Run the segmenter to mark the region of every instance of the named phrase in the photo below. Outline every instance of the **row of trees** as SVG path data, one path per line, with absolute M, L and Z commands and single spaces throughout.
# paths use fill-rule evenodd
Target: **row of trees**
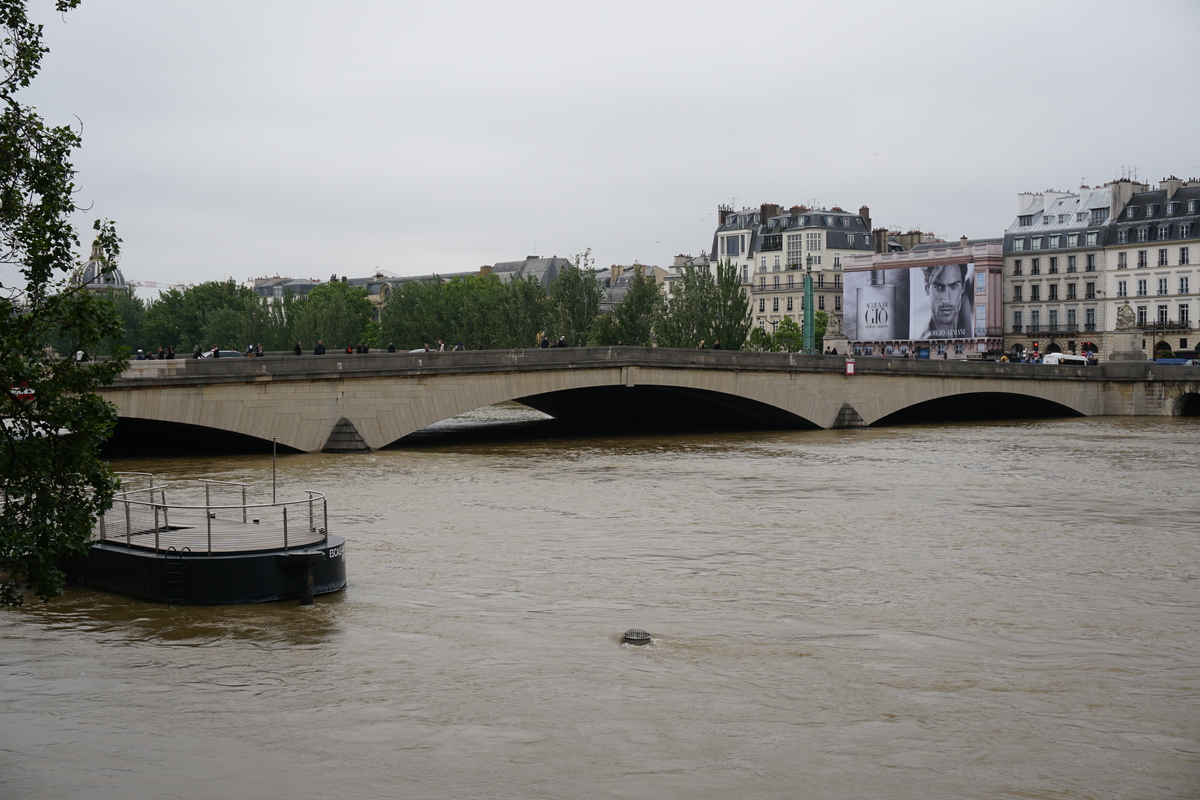
M 722 263 L 713 275 L 707 269 L 687 267 L 667 299 L 644 271 L 635 268 L 627 292 L 610 315 L 600 313 L 604 289 L 596 280 L 589 251 L 579 254 L 547 289 L 534 275 L 504 283 L 497 275 L 477 275 L 444 281 L 436 278 L 401 282 L 391 294 L 378 322 L 373 321 L 373 307 L 365 289 L 334 281 L 314 288 L 304 300 L 287 295 L 273 303 L 231 280 L 166 291 L 152 304 L 121 293 L 110 295 L 111 305 L 123 323 L 122 332 L 107 343 L 135 350 L 171 346 L 183 354 L 197 346 L 239 349 L 250 343 L 260 343 L 265 350 L 288 350 L 298 341 L 309 350 L 321 339 L 330 349 L 363 342 L 377 349 L 393 342 L 402 351 L 428 345 L 462 343 L 467 349 L 502 349 L 537 346 L 541 334 L 556 340 L 561 336 L 569 346 L 614 345 L 689 347 L 720 342 L 726 349 L 741 349 L 750 333 L 750 312 L 735 268 Z M 755 341 L 755 349 L 778 349 Z

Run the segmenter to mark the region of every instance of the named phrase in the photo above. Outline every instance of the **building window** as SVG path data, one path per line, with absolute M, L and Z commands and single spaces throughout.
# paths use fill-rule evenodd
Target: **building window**
M 1030 332 L 1037 332 L 1040 328 L 1040 310 L 1031 310 L 1030 315 Z
M 1193 199 L 1188 201 L 1187 208 L 1187 213 L 1191 214 L 1196 213 L 1197 209 L 1197 201 Z
M 742 265 L 742 283 L 749 283 L 748 265 Z
M 1179 250 L 1179 265 L 1186 265 L 1190 263 L 1190 255 L 1188 247 L 1180 247 Z
M 1128 235 L 1129 231 L 1125 227 L 1117 231 L 1117 243 L 1122 244 L 1127 243 L 1129 238 Z
M 1095 271 L 1096 267 L 1096 258 L 1095 254 L 1088 254 L 1085 256 L 1086 260 L 1086 271 L 1090 272 Z
M 762 291 L 766 289 L 766 276 L 760 276 L 760 282 L 759 287 Z
M 1085 299 L 1095 299 L 1095 282 L 1087 282 L 1085 285 Z
M 1022 311 L 1016 310 L 1018 311 L 1013 311 L 1013 332 L 1020 333 L 1022 329 L 1022 323 L 1023 315 Z
M 954 352 L 958 355 L 962 355 L 964 351 L 964 347 L 963 343 L 954 343 Z
M 1158 295 L 1164 295 L 1168 294 L 1168 278 L 1158 278 Z
M 1142 269 L 1148 265 L 1147 256 L 1147 251 L 1143 250 L 1138 251 L 1138 255 L 1137 266 Z
M 759 298 L 759 312 L 765 312 L 765 298 Z
M 774 271 L 779 271 L 781 267 L 780 262 L 780 257 L 778 254 L 774 256 L 774 260 L 773 267 Z
M 1137 306 L 1136 309 L 1138 327 L 1144 327 L 1147 323 L 1147 306 Z
M 772 300 L 772 312 L 778 313 L 779 309 L 779 298 L 775 296 Z
M 816 283 L 817 287 L 823 289 L 825 286 L 825 277 L 822 272 L 821 274 L 818 274 Z
M 1120 297 L 1127 297 L 1127 281 L 1118 281 L 1117 287 L 1118 285 L 1117 296 Z
M 1127 252 L 1123 251 L 1118 253 L 1118 257 L 1117 266 L 1118 269 L 1123 269 L 1127 268 Z
M 1095 309 L 1089 308 L 1085 310 L 1085 330 L 1090 331 L 1095 331 Z
M 737 257 L 740 251 L 739 249 L 740 237 L 736 236 L 729 236 L 724 238 L 725 244 L 725 255 L 732 257 Z
M 842 295 L 834 295 L 834 305 L 835 311 L 842 311 Z
M 1074 248 L 1078 246 L 1078 240 L 1079 238 L 1077 233 L 1073 233 L 1067 235 L 1068 247 Z
M 1157 305 L 1157 324 L 1164 325 L 1168 323 L 1168 305 Z
M 1174 215 L 1178 210 L 1180 203 L 1178 202 L 1169 202 L 1166 207 L 1166 211 L 1167 215 Z
M 1068 283 L 1067 286 L 1067 300 L 1075 300 L 1077 291 L 1077 283 Z
M 1075 309 L 1067 309 L 1067 331 L 1074 331 L 1077 326 L 1077 313 Z
M 1168 258 L 1167 254 L 1168 252 L 1166 248 L 1160 248 L 1158 251 L 1158 266 L 1168 266 Z
M 841 260 L 841 254 L 837 252 L 834 256 L 833 267 L 836 269 L 840 269 L 842 265 Z
M 761 256 L 760 260 L 760 264 L 759 271 L 764 273 L 766 270 L 766 256 Z
M 806 238 L 807 244 L 806 249 L 809 251 L 817 251 L 821 250 L 821 244 L 822 234 L 819 232 L 807 233 Z
M 1012 241 L 1014 251 L 1023 251 L 1025 248 L 1025 238 L 1017 238 Z
M 1137 207 L 1129 206 L 1126 210 L 1126 219 L 1133 219 L 1136 215 L 1137 211 Z
M 1016 259 L 1013 263 L 1013 268 L 1012 275 L 1022 275 L 1022 259 Z
M 937 352 L 939 356 L 946 354 L 946 344 L 937 344 Z
M 1091 215 L 1090 224 L 1099 224 L 1108 218 L 1108 208 L 1098 208 L 1096 209 L 1091 209 Z M 1089 234 L 1090 236 L 1094 234 Z
M 1163 225 L 1159 225 L 1157 231 L 1157 237 L 1160 241 L 1170 238 L 1170 224 L 1165 224 Z
M 1049 237 L 1049 249 L 1058 249 L 1060 246 L 1060 235 L 1054 235 Z
M 1148 294 L 1147 283 L 1148 283 L 1147 279 L 1139 279 L 1137 283 L 1137 296 L 1145 296 Z
M 802 259 L 802 234 L 787 235 L 787 262 L 789 266 L 796 266 L 800 264 Z
M 1073 273 L 1077 271 L 1076 264 L 1077 266 L 1076 256 L 1072 255 L 1067 257 L 1067 273 Z
M 777 290 L 780 288 L 780 277 L 776 274 L 773 278 L 773 288 Z
M 787 282 L 786 284 L 788 289 L 794 288 L 794 275 L 788 273 L 787 277 Z
M 1183 276 L 1179 278 L 1179 294 L 1187 294 L 1189 291 L 1189 277 Z
M 1040 274 L 1040 258 L 1032 258 L 1031 261 L 1031 268 L 1030 275 L 1036 275 Z
M 825 310 L 825 301 L 826 295 L 818 295 L 818 310 Z
M 1180 229 L 1179 234 L 1180 238 L 1186 239 L 1191 237 L 1191 223 L 1184 223 L 1180 225 Z
M 1137 242 L 1144 242 L 1148 240 L 1148 227 L 1142 227 L 1137 230 Z
M 1030 286 L 1030 302 L 1036 302 L 1040 301 L 1040 285 L 1035 284 Z
M 786 298 L 786 310 L 791 313 L 794 309 L 793 304 L 793 297 L 790 296 Z
M 1022 295 L 1023 291 L 1023 287 L 1019 285 L 1013 287 L 1013 302 L 1022 302 L 1023 300 Z
M 1020 226 L 1025 227 L 1031 226 L 1033 223 L 1033 215 L 1020 215 L 1018 221 Z
M 1041 248 L 1043 239 L 1039 236 L 1040 237 L 1031 237 L 1031 250 L 1040 250 Z
M 1058 274 L 1058 257 L 1049 257 L 1049 263 L 1048 274 Z
M 976 294 L 981 295 L 986 294 L 987 288 L 987 277 L 986 273 L 980 272 L 976 274 Z
M 1059 285 L 1055 283 L 1048 286 L 1048 300 L 1055 301 L 1059 299 Z
M 1190 310 L 1188 304 L 1183 304 L 1178 307 L 1179 323 L 1180 326 L 1185 328 L 1190 327 Z
M 1093 231 L 1086 234 L 1086 240 L 1087 246 L 1092 247 L 1096 246 L 1098 241 L 1098 232 Z

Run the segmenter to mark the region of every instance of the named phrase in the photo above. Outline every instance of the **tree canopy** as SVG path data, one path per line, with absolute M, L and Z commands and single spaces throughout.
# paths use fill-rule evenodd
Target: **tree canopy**
M 11 286 L 0 283 L 0 500 L 0 605 L 22 604 L 26 585 L 42 600 L 61 594 L 64 582 L 60 561 L 87 552 L 95 517 L 110 506 L 119 482 L 98 453 L 115 424 L 116 409 L 95 393 L 123 370 L 125 360 L 77 361 L 75 353 L 95 353 L 105 341 L 121 337 L 120 318 L 112 303 L 95 297 L 69 279 L 78 266 L 79 238 L 69 219 L 74 210 L 75 172 L 69 157 L 81 138 L 68 126 L 48 126 L 30 106 L 22 105 L 15 95 L 35 78 L 46 52 L 41 27 L 29 21 L 23 1 L 0 0 L 0 24 L 5 29 L 0 51 L 0 231 L 0 262 L 16 266 L 20 276 Z M 111 222 L 96 221 L 96 242 L 109 269 L 116 267 L 121 243 Z M 55 8 L 63 13 L 77 6 L 80 0 L 57 0 Z M 49 345 L 58 341 L 63 358 Z
M 715 275 L 704 266 L 685 265 L 681 277 L 675 281 L 656 330 L 659 345 L 667 347 L 697 347 L 703 341 L 708 347 L 719 341 L 724 349 L 739 350 L 744 346 L 752 324 L 752 314 L 737 270 L 729 261 L 721 261 L 716 268 Z

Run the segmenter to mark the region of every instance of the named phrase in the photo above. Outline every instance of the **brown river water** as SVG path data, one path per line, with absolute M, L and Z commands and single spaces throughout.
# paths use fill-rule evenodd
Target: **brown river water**
M 0 613 L 0 799 L 224 798 L 1200 798 L 1200 419 L 1104 418 L 910 426 L 861 430 L 583 437 L 514 421 L 539 415 L 507 406 L 477 411 L 406 447 L 358 456 L 296 455 L 279 458 L 280 498 L 311 488 L 329 493 L 331 530 L 347 539 L 348 589 L 304 608 L 293 602 L 234 607 L 168 607 L 75 588 L 55 603 Z M 151 471 L 168 480 L 202 477 L 251 481 L 270 499 L 271 458 L 254 456 L 121 460 L 116 467 Z M 622 645 L 619 634 L 636 626 L 654 634 L 650 647 Z M 511 422 L 510 433 L 485 436 L 475 425 Z

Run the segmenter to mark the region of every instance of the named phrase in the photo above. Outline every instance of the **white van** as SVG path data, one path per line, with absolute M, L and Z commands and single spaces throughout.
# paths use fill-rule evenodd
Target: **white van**
M 1062 365 L 1087 366 L 1088 362 L 1086 356 L 1061 353 L 1050 353 L 1045 356 L 1042 363 L 1050 365 L 1058 364 Z

